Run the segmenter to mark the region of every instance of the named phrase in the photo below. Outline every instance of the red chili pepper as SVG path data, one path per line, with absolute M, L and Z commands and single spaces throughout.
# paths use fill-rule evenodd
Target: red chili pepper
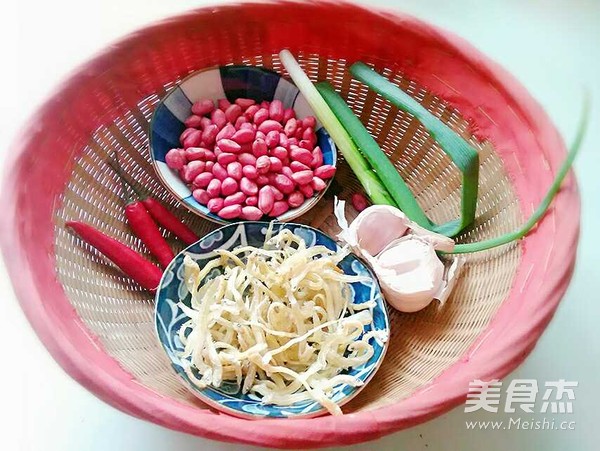
M 109 163 L 115 170 L 120 180 L 126 204 L 125 209 L 125 216 L 130 227 L 135 234 L 146 246 L 149 250 L 158 260 L 160 265 L 164 268 L 173 260 L 174 254 L 141 200 L 133 200 L 129 193 L 128 188 L 132 189 L 139 198 L 139 196 L 136 190 L 125 180 L 117 160 L 117 162 Z
M 183 223 L 170 211 L 154 198 L 150 197 L 146 197 L 142 201 L 147 210 L 155 221 L 160 225 L 171 232 L 185 243 L 185 244 L 190 245 L 198 241 L 199 237 L 187 226 Z
M 104 234 L 86 223 L 75 221 L 70 221 L 65 224 L 70 228 L 82 239 L 88 243 L 108 258 L 116 265 L 127 275 L 133 279 L 144 288 L 152 291 L 156 290 L 160 282 L 162 275 L 162 271 L 158 267 L 124 244 L 115 239 Z
M 183 241 L 187 245 L 193 244 L 200 239 L 189 227 L 182 222 L 172 213 L 159 202 L 155 199 L 137 189 L 134 184 L 123 171 L 118 161 L 118 155 L 115 153 L 115 159 L 108 159 L 108 164 L 114 169 L 121 182 L 125 194 L 127 190 L 126 184 L 143 203 L 150 214 L 155 221 Z
M 141 201 L 135 201 L 127 204 L 125 208 L 125 213 L 128 223 L 132 230 L 141 240 L 149 250 L 158 260 L 160 264 L 164 269 L 175 257 L 173 252 L 166 241 L 144 205 Z

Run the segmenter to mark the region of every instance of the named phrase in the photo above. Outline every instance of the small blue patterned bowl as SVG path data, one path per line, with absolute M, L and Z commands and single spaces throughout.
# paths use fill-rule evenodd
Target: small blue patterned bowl
M 176 256 L 166 269 L 156 295 L 155 325 L 158 338 L 171 362 L 174 369 L 185 382 L 188 388 L 200 399 L 211 406 L 232 415 L 244 418 L 270 417 L 277 418 L 320 416 L 327 411 L 317 402 L 308 400 L 288 406 L 280 406 L 262 403 L 260 398 L 252 394 L 242 394 L 236 384 L 223 384 L 219 389 L 210 387 L 199 389 L 189 379 L 183 367 L 190 367 L 190 359 L 182 359 L 181 354 L 184 348 L 178 337 L 178 331 L 187 318 L 185 314 L 178 306 L 179 299 L 189 306 L 190 296 L 183 281 L 183 261 L 185 254 L 191 255 L 202 267 L 214 258 L 213 250 L 220 249 L 231 250 L 240 246 L 250 245 L 262 248 L 269 223 L 249 221 L 228 225 L 208 234 Z M 389 336 L 389 322 L 385 304 L 375 277 L 367 266 L 354 255 L 350 253 L 339 265 L 345 274 L 369 276 L 369 281 L 365 283 L 352 283 L 355 303 L 362 303 L 374 298 L 376 305 L 372 310 L 373 322 L 365 327 L 365 331 L 377 330 L 382 332 L 382 336 Z M 372 377 L 380 366 L 387 348 L 387 340 L 383 342 L 376 338 L 371 338 L 370 343 L 374 349 L 373 356 L 364 364 L 345 371 L 358 378 L 365 383 L 360 387 L 352 387 L 343 383 L 334 387 L 332 399 L 340 406 L 354 397 Z M 286 228 L 303 237 L 308 246 L 323 245 L 332 250 L 340 250 L 336 242 L 318 230 L 304 225 L 275 223 L 274 232 Z
M 275 72 L 267 69 L 253 66 L 223 66 L 195 72 L 188 76 L 159 103 L 150 121 L 150 153 L 153 165 L 159 178 L 167 189 L 191 211 L 205 218 L 221 224 L 233 223 L 240 220 L 226 220 L 209 211 L 207 207 L 197 202 L 192 196 L 191 190 L 180 178 L 177 172 L 169 168 L 165 162 L 165 155 L 170 149 L 181 147 L 179 137 L 185 128 L 184 121 L 191 113 L 191 105 L 202 98 L 216 100 L 226 98 L 232 101 L 238 98 L 250 98 L 257 101 L 280 99 L 286 108 L 293 108 L 297 117 L 301 119 L 314 114 L 304 97 L 292 83 Z M 335 144 L 321 124 L 317 121 L 316 130 L 318 144 L 323 152 L 324 164 L 336 165 L 337 154 Z M 298 207 L 287 211 L 276 219 L 283 222 L 291 221 L 305 213 L 316 204 L 325 192 L 327 188 L 308 199 Z M 266 221 L 275 219 L 265 217 Z

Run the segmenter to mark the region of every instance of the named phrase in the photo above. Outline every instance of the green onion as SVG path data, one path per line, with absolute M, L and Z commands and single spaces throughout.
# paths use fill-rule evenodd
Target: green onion
M 396 206 L 395 202 L 360 152 L 346 131 L 292 55 L 288 50 L 282 50 L 279 55 L 281 61 L 297 87 L 304 96 L 319 120 L 328 132 L 368 195 L 374 203 Z
M 420 121 L 431 136 L 450 157 L 462 173 L 462 192 L 461 215 L 459 219 L 431 227 L 433 231 L 452 237 L 474 222 L 476 210 L 478 187 L 479 165 L 479 157 L 477 151 L 455 132 L 428 111 L 414 99 L 398 87 L 363 63 L 357 62 L 351 66 L 350 71 L 352 75 L 400 109 L 410 114 Z
M 525 224 L 519 230 L 495 238 L 479 242 L 462 244 L 457 244 L 451 254 L 457 254 L 475 252 L 486 250 L 503 245 L 522 238 L 528 233 L 545 214 L 554 197 L 557 193 L 573 162 L 581 146 L 588 125 L 590 105 L 589 97 L 586 96 L 583 107 L 582 117 L 580 121 L 575 139 L 571 146 L 566 159 L 559 169 L 549 190 L 541 203 Z
M 323 98 L 344 127 L 355 143 L 374 169 L 379 178 L 397 205 L 407 216 L 421 226 L 427 228 L 431 228 L 431 223 L 420 206 L 409 188 L 387 156 L 380 148 L 375 140 L 342 98 L 328 82 L 319 82 L 315 86 Z

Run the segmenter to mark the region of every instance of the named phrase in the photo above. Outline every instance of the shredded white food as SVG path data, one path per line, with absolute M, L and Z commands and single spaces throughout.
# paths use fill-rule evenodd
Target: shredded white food
M 191 308 L 180 302 L 180 306 L 189 318 L 179 331 L 179 337 L 186 348 L 183 353 L 202 376 L 197 378 L 190 368 L 185 369 L 192 382 L 202 388 L 208 386 L 219 387 L 225 381 L 234 381 L 244 392 L 261 396 L 263 402 L 286 406 L 312 398 L 333 414 L 342 415 L 341 409 L 331 398 L 333 388 L 340 383 L 358 386 L 363 383 L 353 376 L 341 374 L 342 370 L 361 365 L 373 355 L 373 349 L 369 342 L 372 334 L 363 334 L 364 325 L 372 323 L 371 311 L 374 301 L 353 305 L 349 283 L 363 280 L 358 276 L 345 275 L 337 265 L 348 253 L 347 248 L 337 253 L 323 246 L 307 247 L 304 239 L 283 228 L 275 237 L 267 237 L 263 248 L 247 246 L 230 251 L 216 250 L 217 257 L 200 270 L 198 264 L 187 255 L 184 260 L 185 280 L 188 291 L 192 294 Z M 209 280 L 204 278 L 216 268 L 221 268 L 223 273 Z

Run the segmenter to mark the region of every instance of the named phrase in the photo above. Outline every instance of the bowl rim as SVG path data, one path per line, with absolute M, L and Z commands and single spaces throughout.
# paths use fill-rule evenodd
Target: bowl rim
M 265 12 L 277 13 L 290 7 L 290 2 L 270 3 L 255 2 L 200 8 L 165 19 L 123 37 L 74 70 L 31 116 L 16 139 L 7 160 L 0 203 L 5 213 L 0 217 L 0 242 L 4 259 L 18 301 L 38 337 L 65 371 L 99 398 L 126 413 L 172 429 L 217 440 L 282 448 L 310 448 L 364 442 L 429 420 L 464 402 L 473 376 L 501 379 L 519 365 L 534 347 L 566 291 L 574 269 L 580 225 L 580 198 L 574 174 L 569 175 L 554 200 L 554 208 L 518 246 L 524 250 L 511 290 L 489 324 L 462 357 L 424 387 L 398 402 L 340 417 L 323 417 L 307 420 L 259 420 L 259 424 L 201 410 L 175 399 L 170 399 L 135 380 L 109 353 L 76 312 L 57 276 L 55 248 L 55 212 L 70 178 L 70 170 L 83 150 L 82 141 L 101 125 L 113 123 L 111 115 L 78 117 L 84 123 L 78 133 L 64 135 L 64 120 L 75 120 L 74 104 L 93 95 L 96 84 L 115 64 L 115 55 L 125 61 L 123 54 L 140 45 L 142 38 L 168 33 L 175 26 L 196 24 L 199 17 L 244 13 L 248 18 L 263 19 Z M 531 205 L 544 196 L 546 187 L 567 153 L 558 131 L 541 106 L 514 76 L 459 36 L 396 10 L 368 8 L 345 2 L 314 1 L 309 4 L 294 1 L 295 18 L 331 14 L 356 17 L 363 24 L 402 33 L 402 44 L 391 34 L 384 50 L 403 52 L 410 41 L 427 42 L 436 52 L 425 46 L 410 48 L 421 60 L 418 66 L 412 60 L 402 67 L 405 75 L 460 112 L 461 116 L 477 125 L 473 136 L 493 142 L 496 153 L 501 157 L 524 216 L 529 214 Z M 60 151 L 38 143 L 43 134 L 62 135 L 74 151 Z M 47 177 L 43 195 L 30 196 L 21 182 L 34 176 Z M 124 100 L 133 106 L 141 95 L 152 95 L 156 87 L 148 82 Z M 533 185 L 523 170 L 534 170 L 534 159 L 548 167 L 536 169 L 540 179 Z M 33 157 L 47 159 L 49 166 L 28 164 Z M 123 77 L 136 75 L 129 65 L 121 70 Z M 295 42 L 290 45 L 292 51 L 302 50 L 302 44 Z M 553 212 L 568 208 L 568 219 Z M 470 69 L 458 73 L 457 64 Z M 472 94 L 463 98 L 458 88 Z
M 267 67 L 250 65 L 236 64 L 235 65 L 217 66 L 206 67 L 193 71 L 184 77 L 170 88 L 168 92 L 160 98 L 159 102 L 156 103 L 147 127 L 148 141 L 148 148 L 152 167 L 161 184 L 177 201 L 181 205 L 191 212 L 202 218 L 215 223 L 223 225 L 235 223 L 241 221 L 247 221 L 240 218 L 235 218 L 231 220 L 224 219 L 219 217 L 215 214 L 208 215 L 190 205 L 181 197 L 164 177 L 159 167 L 153 151 L 153 126 L 158 109 L 165 104 L 166 100 L 186 81 L 193 78 L 206 71 L 219 70 L 223 67 L 232 68 L 252 68 L 277 75 L 280 79 L 284 79 L 294 86 L 294 82 L 289 77 L 285 77 L 280 73 Z M 282 216 L 294 213 L 285 219 L 285 222 L 292 221 L 309 212 L 323 197 L 333 182 L 333 177 L 325 181 L 325 188 L 310 198 L 305 200 L 300 206 L 286 211 Z M 338 159 L 337 148 L 335 143 L 323 125 L 322 130 L 325 135 L 325 138 L 329 140 L 333 157 L 333 161 L 332 165 L 337 168 Z M 278 221 L 280 216 L 272 219 Z M 311 111 L 314 117 L 314 112 L 311 106 Z
M 226 229 L 241 226 L 245 227 L 250 224 L 262 225 L 268 227 L 273 224 L 288 228 L 298 227 L 303 229 L 307 229 L 328 239 L 339 249 L 342 248 L 336 240 L 321 230 L 308 225 L 292 222 L 268 221 L 239 221 L 235 223 L 227 224 L 204 235 L 196 242 L 191 244 L 177 254 L 165 269 L 154 297 L 154 329 L 157 341 L 171 363 L 176 363 L 167 350 L 167 345 L 161 340 L 158 331 L 159 304 L 165 302 L 160 296 L 161 291 L 164 287 L 165 276 L 168 270 L 176 271 L 172 269 L 178 257 L 188 252 L 190 248 L 197 246 L 203 241 L 213 235 Z M 340 402 L 336 403 L 340 408 L 356 397 L 372 380 L 382 365 L 389 347 L 389 337 L 391 328 L 387 303 L 377 278 L 373 271 L 366 262 L 353 252 L 349 254 L 366 268 L 372 281 L 375 285 L 380 296 L 383 316 L 388 338 L 382 346 L 382 351 L 375 365 L 361 386 L 354 387 L 354 391 L 343 398 Z M 255 420 L 268 418 L 260 415 L 243 412 L 203 395 L 201 389 L 195 387 L 178 371 L 174 369 L 177 376 L 190 392 L 203 402 L 213 408 L 241 419 Z M 277 417 L 277 419 L 308 419 L 328 415 L 327 410 L 321 405 L 319 409 L 309 413 L 293 415 L 289 417 Z

